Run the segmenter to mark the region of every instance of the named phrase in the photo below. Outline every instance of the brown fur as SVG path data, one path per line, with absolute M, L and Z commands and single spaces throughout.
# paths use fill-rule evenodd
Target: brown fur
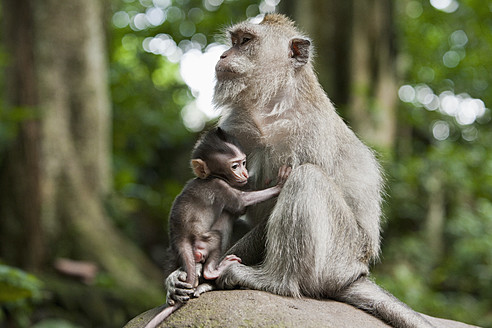
M 196 288 L 193 293 L 197 296 L 204 292 L 212 289 L 212 285 L 206 282 L 198 285 L 197 262 L 203 263 L 203 277 L 207 279 L 214 279 L 230 264 L 241 260 L 233 255 L 228 256 L 219 263 L 220 258 L 228 246 L 234 218 L 235 219 L 245 212 L 246 207 L 265 201 L 278 195 L 291 169 L 284 166 L 278 170 L 278 177 L 276 186 L 256 191 L 245 191 L 238 189 L 247 183 L 248 173 L 245 166 L 246 157 L 241 146 L 235 138 L 223 132 L 220 128 L 216 128 L 203 135 L 196 145 L 192 155 L 192 166 L 197 178 L 188 182 L 181 193 L 174 201 L 169 218 L 170 250 L 169 254 L 173 259 L 171 266 L 173 270 L 181 267 L 186 273 L 183 281 L 188 288 Z M 164 309 L 159 313 L 147 324 L 146 328 L 155 327 L 174 311 L 180 307 L 181 303 L 173 304 Z M 181 302 L 186 301 L 190 296 L 182 295 Z

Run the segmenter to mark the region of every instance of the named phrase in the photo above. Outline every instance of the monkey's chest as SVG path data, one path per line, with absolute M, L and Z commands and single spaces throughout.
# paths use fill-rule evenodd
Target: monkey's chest
M 275 147 L 262 145 L 262 146 L 257 147 L 252 151 L 248 157 L 248 169 L 252 178 L 253 188 L 256 189 L 262 189 L 271 186 L 275 183 L 278 173 L 278 169 L 283 165 L 288 165 L 292 167 L 291 152 L 288 146 L 280 147 L 283 145 L 276 145 Z

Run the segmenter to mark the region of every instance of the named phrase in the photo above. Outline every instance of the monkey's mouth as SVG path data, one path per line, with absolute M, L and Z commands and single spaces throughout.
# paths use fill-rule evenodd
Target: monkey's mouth
M 242 181 L 236 181 L 236 183 L 238 187 L 242 187 L 246 185 L 248 181 L 249 180 L 246 180 Z
M 216 72 L 216 76 L 218 80 L 227 79 L 234 77 L 238 75 L 238 73 L 229 68 L 220 67 L 216 67 L 215 72 Z

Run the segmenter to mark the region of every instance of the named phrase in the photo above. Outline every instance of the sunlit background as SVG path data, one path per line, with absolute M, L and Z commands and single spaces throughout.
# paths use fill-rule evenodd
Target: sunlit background
M 183 12 L 179 7 L 173 6 L 171 0 L 159 0 L 147 1 L 143 0 L 139 2 L 146 7 L 145 13 L 137 12 L 118 11 L 113 15 L 112 22 L 118 28 L 125 28 L 129 25 L 133 31 L 139 31 L 160 25 L 166 21 L 174 22 L 183 20 L 179 26 L 179 31 L 183 37 L 191 38 L 176 43 L 170 34 L 159 34 L 145 39 L 142 44 L 143 49 L 150 53 L 163 56 L 172 63 L 179 63 L 181 77 L 190 89 L 195 100 L 186 105 L 182 111 L 183 122 L 190 131 L 197 132 L 202 130 L 207 122 L 219 116 L 221 112 L 212 106 L 213 87 L 215 83 L 214 76 L 214 67 L 221 54 L 227 49 L 226 45 L 215 42 L 210 42 L 204 34 L 196 32 L 196 26 L 203 18 L 205 14 L 201 8 L 193 8 L 187 13 Z M 274 12 L 280 0 L 266 0 L 261 2 L 259 6 L 255 4 L 250 5 L 246 11 L 246 15 L 252 19 L 262 17 L 265 13 Z M 224 0 L 203 0 L 204 9 L 214 12 L 222 5 Z
M 182 111 L 183 124 L 191 131 L 201 131 L 207 122 L 219 116 L 220 112 L 212 106 L 212 99 L 214 80 L 214 67 L 221 53 L 228 49 L 225 45 L 215 42 L 210 42 L 204 34 L 196 32 L 196 24 L 200 23 L 205 13 L 199 8 L 193 8 L 186 14 L 179 7 L 173 6 L 171 0 L 141 0 L 140 3 L 147 8 L 145 13 L 121 11 L 114 13 L 112 20 L 117 29 L 129 26 L 136 32 L 160 25 L 166 21 L 174 22 L 182 20 L 179 26 L 181 36 L 190 38 L 181 41 L 177 44 L 169 34 L 160 34 L 145 38 L 141 45 L 145 51 L 157 55 L 165 56 L 170 62 L 179 63 L 181 77 L 190 89 L 195 100 L 186 105 Z M 463 130 L 463 139 L 470 141 L 477 137 L 478 131 L 471 124 L 478 120 L 489 120 L 489 116 L 485 115 L 488 110 L 482 100 L 473 98 L 465 93 L 455 95 L 451 89 L 437 94 L 426 84 L 402 85 L 399 89 L 398 94 L 401 101 L 432 111 L 437 110 L 443 114 L 454 117 L 459 124 L 470 127 Z M 449 49 L 442 57 L 442 64 L 449 68 L 455 68 L 466 55 L 465 47 L 469 39 L 463 30 L 456 30 L 448 38 Z M 245 13 L 250 18 L 259 11 L 258 17 L 275 10 L 281 0 L 267 0 L 258 5 L 250 5 Z M 454 13 L 459 7 L 457 0 L 430 0 L 430 4 L 436 9 L 448 13 Z M 450 127 L 446 121 L 437 121 L 432 126 L 433 136 L 438 140 L 448 139 Z M 419 1 L 410 1 L 406 6 L 406 13 L 413 18 L 417 18 L 423 13 L 423 8 Z M 422 67 L 418 73 L 423 81 L 432 82 L 435 74 L 432 67 Z M 224 0 L 206 0 L 202 2 L 206 10 L 215 12 L 222 4 Z M 476 80 L 476 87 L 483 90 L 488 89 L 488 81 Z M 452 80 L 450 84 L 452 90 Z

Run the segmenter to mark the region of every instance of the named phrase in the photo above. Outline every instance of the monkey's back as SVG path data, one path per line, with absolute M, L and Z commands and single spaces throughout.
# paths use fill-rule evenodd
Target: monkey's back
M 197 234 L 208 231 L 213 222 L 215 216 L 212 210 L 215 196 L 215 194 L 211 189 L 210 180 L 204 180 L 196 178 L 187 183 L 180 194 L 176 198 L 173 203 L 170 213 L 169 222 L 169 234 L 176 237 L 184 233 L 189 234 Z
M 169 231 L 171 248 L 175 247 L 178 243 L 187 239 L 192 241 L 198 236 L 202 235 L 210 230 L 212 226 L 219 218 L 223 211 L 223 200 L 221 196 L 226 193 L 225 182 L 217 178 L 203 179 L 195 178 L 187 183 L 180 194 L 176 198 L 171 208 L 169 220 Z

